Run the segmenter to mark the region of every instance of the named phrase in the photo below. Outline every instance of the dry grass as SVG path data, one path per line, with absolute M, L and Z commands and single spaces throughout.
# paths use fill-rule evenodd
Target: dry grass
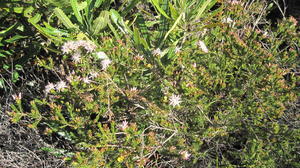
M 43 168 L 61 168 L 65 167 L 65 161 L 60 158 L 51 155 L 41 150 L 42 147 L 49 146 L 45 141 L 39 134 L 37 131 L 28 128 L 19 124 L 15 124 L 11 123 L 9 117 L 4 113 L 0 113 L 0 164 L 0 168 Z
M 9 117 L 4 113 L 0 113 L 0 164 L 0 168 L 43 168 L 61 168 L 65 167 L 65 161 L 60 158 L 51 155 L 41 150 L 42 147 L 49 146 L 45 141 L 39 134 L 37 131 L 28 128 L 19 124 L 15 124 L 11 123 Z
M 26 80 L 36 80 L 39 78 L 44 79 L 40 77 L 32 77 L 34 73 L 34 67 L 24 68 L 29 71 L 29 72 L 22 76 L 23 80 L 17 85 L 11 83 L 7 89 L 1 89 L 0 92 L 0 168 L 62 168 L 67 167 L 65 162 L 62 158 L 54 156 L 47 152 L 40 149 L 44 147 L 49 147 L 53 148 L 64 145 L 64 142 L 55 140 L 45 136 L 41 134 L 38 130 L 31 129 L 27 127 L 27 120 L 22 118 L 22 121 L 17 124 L 10 122 L 10 116 L 5 112 L 9 110 L 9 104 L 12 103 L 12 94 L 17 93 L 17 90 L 22 90 L 22 94 L 28 97 L 38 91 L 40 86 L 35 87 L 31 87 L 26 84 Z

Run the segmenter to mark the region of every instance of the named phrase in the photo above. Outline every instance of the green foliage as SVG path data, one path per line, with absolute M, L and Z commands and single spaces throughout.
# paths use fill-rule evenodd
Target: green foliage
M 29 127 L 35 128 L 43 126 L 45 135 L 57 134 L 74 146 L 74 151 L 46 148 L 42 150 L 64 157 L 74 167 L 255 167 L 299 167 L 297 149 L 300 139 L 299 128 L 291 122 L 300 117 L 292 109 L 299 95 L 299 74 L 299 33 L 293 19 L 285 19 L 274 28 L 262 24 L 260 30 L 251 18 L 259 11 L 256 7 L 264 5 L 258 1 L 244 9 L 244 4 L 232 4 L 218 1 L 154 0 L 144 1 L 128 0 L 114 6 L 118 2 L 97 0 L 75 1 L 40 1 L 40 8 L 49 7 L 48 11 L 41 12 L 37 9 L 30 7 L 31 13 L 24 15 L 28 27 L 35 27 L 40 37 L 48 39 L 52 43 L 41 47 L 52 52 L 54 56 L 36 58 L 34 64 L 40 68 L 51 72 L 51 80 L 45 82 L 42 88 L 43 94 L 33 96 L 28 109 L 21 98 L 15 98 L 16 103 L 11 105 L 12 122 L 17 122 L 23 118 L 30 118 Z M 18 29 L 19 24 L 12 24 L 2 32 L 6 37 L 12 29 Z M 45 17 L 48 12 L 51 16 Z
M 0 70 L 1 74 L 0 81 L 0 88 L 8 89 L 6 88 L 11 82 L 16 83 L 19 79 L 19 73 L 22 69 L 22 67 L 27 61 L 35 56 L 40 49 L 36 38 L 33 34 L 31 27 L 26 23 L 26 18 L 31 16 L 33 8 L 31 3 L 22 3 L 22 1 L 5 2 L 0 2 L 0 21 L 1 19 L 0 28 Z

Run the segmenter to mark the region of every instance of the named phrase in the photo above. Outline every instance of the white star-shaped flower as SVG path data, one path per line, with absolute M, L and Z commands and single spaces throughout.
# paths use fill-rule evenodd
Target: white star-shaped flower
M 118 126 L 120 130 L 125 131 L 128 127 L 128 122 L 127 121 L 123 121 L 122 123 L 118 125 Z
M 82 77 L 82 81 L 87 84 L 88 84 L 92 81 L 87 77 L 83 78 Z
M 188 153 L 188 151 L 184 151 L 180 152 L 181 155 L 183 160 L 189 160 L 191 155 L 192 154 Z
M 224 23 L 228 23 L 228 24 L 233 22 L 233 20 L 229 17 L 222 19 L 223 24 Z
M 108 57 L 105 52 L 100 51 L 96 53 L 97 58 L 100 59 L 108 59 Z
M 62 47 L 62 52 L 65 54 L 67 54 L 75 50 L 77 50 L 78 46 L 77 46 L 76 42 L 72 41 L 67 41 L 69 42 L 65 42 Z
M 45 92 L 48 93 L 52 90 L 56 89 L 55 88 L 55 85 L 52 83 L 47 83 L 49 84 L 45 86 Z
M 14 100 L 21 100 L 22 98 L 22 93 L 21 92 L 17 94 L 13 94 L 12 96 Z
M 209 51 L 207 47 L 203 41 L 199 40 L 197 43 L 197 44 L 202 51 L 206 53 L 210 52 Z
M 81 52 L 79 51 L 77 51 L 73 54 L 71 59 L 76 63 L 80 62 L 81 58 Z
M 92 53 L 97 47 L 94 43 L 90 42 L 88 42 L 83 45 L 83 46 L 87 51 L 88 53 Z
M 177 95 L 175 95 L 173 94 L 170 98 L 170 105 L 174 107 L 179 105 L 182 101 L 181 100 L 181 96 Z
M 175 52 L 176 54 L 180 52 L 181 51 L 181 47 L 176 46 L 175 48 Z
M 97 72 L 93 71 L 89 73 L 91 79 L 93 79 L 97 77 L 98 77 L 99 74 Z
M 101 61 L 102 69 L 102 70 L 106 70 L 111 63 L 112 61 L 109 59 L 105 59 Z
M 157 56 L 161 56 L 162 54 L 162 52 L 160 48 L 158 48 L 152 51 L 153 56 L 154 55 Z
M 62 81 L 59 82 L 55 85 L 55 89 L 59 91 L 60 91 L 65 88 L 67 87 L 66 82 Z

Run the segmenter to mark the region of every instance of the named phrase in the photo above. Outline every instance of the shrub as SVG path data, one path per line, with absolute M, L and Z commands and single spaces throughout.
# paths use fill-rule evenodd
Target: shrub
M 54 43 L 61 49 L 60 59 L 48 58 L 37 59 L 36 65 L 52 72 L 54 79 L 45 83 L 43 94 L 30 101 L 30 110 L 24 110 L 21 98 L 16 97 L 16 104 L 11 106 L 14 123 L 23 117 L 33 121 L 28 125 L 33 128 L 44 127 L 44 133 L 50 135 L 54 133 L 58 134 L 75 146 L 72 156 L 64 155 L 74 167 L 218 167 L 298 167 L 297 147 L 299 140 L 299 129 L 291 124 L 287 118 L 298 117 L 291 109 L 298 97 L 297 75 L 299 34 L 292 19 L 284 19 L 274 30 L 266 25 L 259 30 L 257 23 L 250 22 L 251 14 L 255 15 L 256 10 L 249 7 L 244 20 L 240 15 L 247 3 L 236 4 L 224 3 L 216 4 L 217 1 L 194 1 L 183 3 L 183 1 L 153 1 L 148 3 L 132 1 L 127 10 L 150 10 L 149 14 L 137 14 L 135 20 L 126 20 L 127 15 L 118 10 L 105 8 L 107 16 L 105 23 L 108 27 L 103 27 L 95 34 L 91 33 L 97 28 L 91 23 L 80 22 L 79 15 L 85 12 L 87 21 L 92 21 L 92 13 L 83 10 L 76 11 L 73 3 L 72 12 L 55 7 L 54 12 L 59 20 L 50 20 L 67 33 Z M 93 8 L 93 3 L 101 1 L 87 1 L 86 8 L 96 13 L 101 4 Z M 57 38 L 57 34 L 48 36 L 49 40 Z M 33 25 L 39 29 L 39 24 Z M 192 6 L 196 10 L 189 10 Z

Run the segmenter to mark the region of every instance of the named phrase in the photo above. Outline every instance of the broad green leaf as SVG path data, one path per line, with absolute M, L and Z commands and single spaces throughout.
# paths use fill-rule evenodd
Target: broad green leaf
M 13 9 L 15 13 L 19 13 L 19 14 L 23 13 L 24 9 L 24 7 L 17 7 L 13 8 Z
M 97 34 L 103 29 L 106 27 L 109 20 L 109 13 L 108 11 L 105 11 L 101 12 L 100 16 L 94 20 L 93 25 L 93 34 Z
M 127 31 L 123 28 L 127 28 L 126 27 L 121 16 L 120 15 L 116 10 L 112 9 L 110 11 L 110 15 L 112 20 L 116 25 L 124 34 L 128 32 L 129 31 Z
M 34 10 L 35 9 L 31 6 L 27 8 L 26 8 L 23 14 L 24 16 L 28 18 L 32 16 L 31 15 Z
M 63 8 L 66 9 L 64 8 L 69 8 L 70 6 L 70 4 L 68 0 L 47 0 L 47 2 L 55 6 L 56 7 Z
M 4 88 L 5 86 L 5 82 L 3 78 L 0 78 L 0 88 Z M 0 55 L 1 57 L 1 53 Z
M 101 7 L 99 6 L 102 4 L 103 0 L 96 0 L 95 5 L 94 4 L 95 8 Z
M 5 64 L 3 65 L 3 69 L 8 70 L 10 66 L 9 66 Z
M 82 33 L 84 32 L 79 32 L 81 33 L 78 33 L 76 37 L 78 40 L 82 40 L 89 39 L 86 34 Z
M 14 71 L 12 75 L 12 81 L 15 82 L 19 79 L 19 73 L 15 71 Z
M 0 56 L 3 57 L 11 56 L 12 54 L 10 51 L 6 50 L 1 50 L 0 48 Z
M 82 16 L 81 16 L 77 0 L 70 0 L 71 6 L 73 10 L 75 17 L 76 17 L 78 22 L 82 24 L 83 22 Z
M 55 8 L 54 11 L 55 14 L 59 19 L 66 27 L 70 29 L 75 28 L 76 28 L 76 27 L 66 15 L 61 9 L 57 8 Z
M 7 56 L 7 54 L 6 56 L 4 52 L 3 54 L 3 50 L 0 50 L 0 57 L 6 58 Z
M 110 10 L 111 15 L 110 15 L 112 20 L 115 24 L 119 24 L 119 22 L 118 22 L 121 18 L 121 17 L 117 11 L 113 9 Z
M 43 22 L 43 23 L 45 26 L 44 30 L 48 32 L 50 34 L 60 36 L 69 36 L 69 33 L 67 33 L 63 31 L 57 29 L 53 27 L 49 24 L 47 22 Z
M 98 16 L 98 18 L 94 20 L 93 29 L 94 30 L 93 34 L 98 34 L 102 29 L 106 27 L 107 24 L 106 19 L 100 16 L 99 18 Z
M 79 11 L 80 11 L 86 8 L 87 7 L 87 3 L 88 2 L 84 1 L 80 3 L 78 3 L 78 7 Z
M 91 26 L 93 17 L 93 11 L 95 7 L 95 0 L 87 0 L 87 7 L 85 9 L 85 15 L 87 23 L 87 25 Z
M 39 14 L 37 14 L 33 17 L 28 19 L 29 22 L 33 24 L 35 24 L 39 22 L 41 18 L 41 15 Z
M 57 41 L 62 41 L 62 39 L 58 38 L 57 37 L 52 35 L 47 31 L 45 30 L 46 29 L 37 24 L 33 22 L 30 22 L 30 19 L 29 21 L 41 34 L 50 39 Z
M 6 55 L 5 55 L 0 52 L 0 57 L 6 58 Z
M 209 17 L 213 17 L 218 14 L 222 12 L 223 10 L 223 6 L 222 6 L 218 8 L 217 9 L 212 11 L 208 13 Z M 209 8 L 208 7 L 208 9 L 209 9 Z
M 18 70 L 22 70 L 22 66 L 18 64 L 16 66 L 15 64 L 15 69 Z

